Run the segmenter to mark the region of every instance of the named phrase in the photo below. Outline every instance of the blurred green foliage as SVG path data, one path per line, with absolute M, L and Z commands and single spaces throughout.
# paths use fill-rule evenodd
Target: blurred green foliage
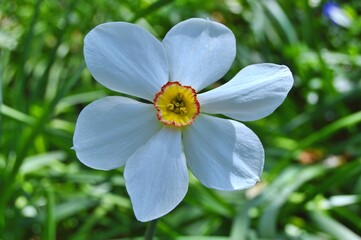
M 338 1 L 353 23 L 346 28 L 333 24 L 321 11 L 325 1 L 317 0 L 217 0 L 213 1 L 169 0 L 137 0 L 131 1 L 99 0 L 95 1 L 75 0 L 29 0 L 9 1 L 1 0 L 0 5 L 0 118 L 0 239 L 120 239 L 142 237 L 147 225 L 135 220 L 125 188 L 121 169 L 106 172 L 89 169 L 80 163 L 71 149 L 74 124 L 81 109 L 90 102 L 107 95 L 116 95 L 93 80 L 84 63 L 82 48 L 85 34 L 98 24 L 109 21 L 128 21 L 142 26 L 161 39 L 171 27 L 180 21 L 193 17 L 209 18 L 223 23 L 233 31 L 237 40 L 237 56 L 230 72 L 220 81 L 224 82 L 230 79 L 243 67 L 252 63 L 269 62 L 288 65 L 294 74 L 295 84 L 284 104 L 272 115 L 264 119 L 246 124 L 258 134 L 266 149 L 266 163 L 261 182 L 252 189 L 235 192 L 221 192 L 208 189 L 192 177 L 189 191 L 185 199 L 175 210 L 158 221 L 156 238 L 165 239 L 361 239 L 357 234 L 361 234 L 361 137 L 360 133 L 361 113 L 361 4 L 360 0 Z

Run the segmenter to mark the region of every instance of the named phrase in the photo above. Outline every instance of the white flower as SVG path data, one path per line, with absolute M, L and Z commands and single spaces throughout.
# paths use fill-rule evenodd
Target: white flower
M 85 60 L 90 72 L 97 81 L 109 89 L 146 100 L 141 102 L 130 98 L 118 96 L 107 97 L 93 102 L 83 109 L 78 118 L 74 135 L 74 148 L 80 161 L 90 167 L 103 170 L 113 169 L 125 165 L 124 176 L 135 214 L 139 221 L 148 221 L 163 216 L 176 207 L 184 197 L 188 188 L 188 174 L 187 165 L 196 178 L 207 187 L 222 190 L 236 190 L 251 187 L 259 180 L 264 165 L 264 150 L 258 137 L 248 128 L 238 121 L 216 117 L 214 114 L 220 114 L 242 121 L 256 120 L 271 114 L 284 100 L 293 83 L 292 75 L 287 67 L 273 64 L 257 64 L 249 66 L 240 71 L 232 80 L 222 86 L 204 93 L 196 93 L 220 79 L 229 69 L 234 60 L 236 52 L 235 38 L 232 32 L 222 24 L 202 19 L 189 19 L 174 26 L 161 42 L 143 29 L 135 25 L 122 22 L 112 22 L 99 25 L 86 35 L 84 48 Z

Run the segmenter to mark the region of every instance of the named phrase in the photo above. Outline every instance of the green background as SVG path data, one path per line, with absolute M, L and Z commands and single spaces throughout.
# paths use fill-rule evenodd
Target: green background
M 161 40 L 172 26 L 183 20 L 193 17 L 209 18 L 224 24 L 234 32 L 237 40 L 237 56 L 232 68 L 220 83 L 228 81 L 242 68 L 252 63 L 269 62 L 287 65 L 294 74 L 295 84 L 283 105 L 267 118 L 245 124 L 260 136 L 266 151 L 266 163 L 261 182 L 252 189 L 233 192 L 220 192 L 203 187 L 195 178 L 191 178 L 187 196 L 177 208 L 157 222 L 156 239 L 361 239 L 357 234 L 361 232 L 361 130 L 361 4 L 359 0 L 338 2 L 351 21 L 351 26 L 339 27 L 324 15 L 322 8 L 325 1 L 315 0 L 284 1 L 268 0 L 219 0 L 215 1 L 167 0 L 156 1 L 146 0 L 113 1 L 27 0 L 12 1 L 0 0 L 0 97 L 1 101 L 0 150 L 0 240 L 21 239 L 129 239 L 143 236 L 148 224 L 136 221 L 124 185 L 123 168 L 110 171 L 100 171 L 87 168 L 78 161 L 71 147 L 75 123 L 80 110 L 92 101 L 108 95 L 117 95 L 96 82 L 85 67 L 82 50 L 84 35 L 97 25 L 109 21 L 126 21 L 141 25 Z

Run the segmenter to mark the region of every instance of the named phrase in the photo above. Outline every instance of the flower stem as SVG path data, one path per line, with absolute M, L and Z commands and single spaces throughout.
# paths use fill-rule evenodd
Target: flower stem
M 147 240 L 152 240 L 155 234 L 156 230 L 157 223 L 157 219 L 155 219 L 150 222 L 149 222 L 145 235 L 144 239 Z

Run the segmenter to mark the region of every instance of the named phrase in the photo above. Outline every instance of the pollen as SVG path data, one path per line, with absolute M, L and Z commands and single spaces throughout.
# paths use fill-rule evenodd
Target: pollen
M 167 82 L 156 95 L 154 99 L 154 105 L 157 111 L 157 117 L 163 124 L 171 126 L 179 127 L 183 127 L 192 124 L 200 112 L 200 105 L 198 101 L 196 91 L 192 87 L 188 86 L 184 86 L 177 82 Z

